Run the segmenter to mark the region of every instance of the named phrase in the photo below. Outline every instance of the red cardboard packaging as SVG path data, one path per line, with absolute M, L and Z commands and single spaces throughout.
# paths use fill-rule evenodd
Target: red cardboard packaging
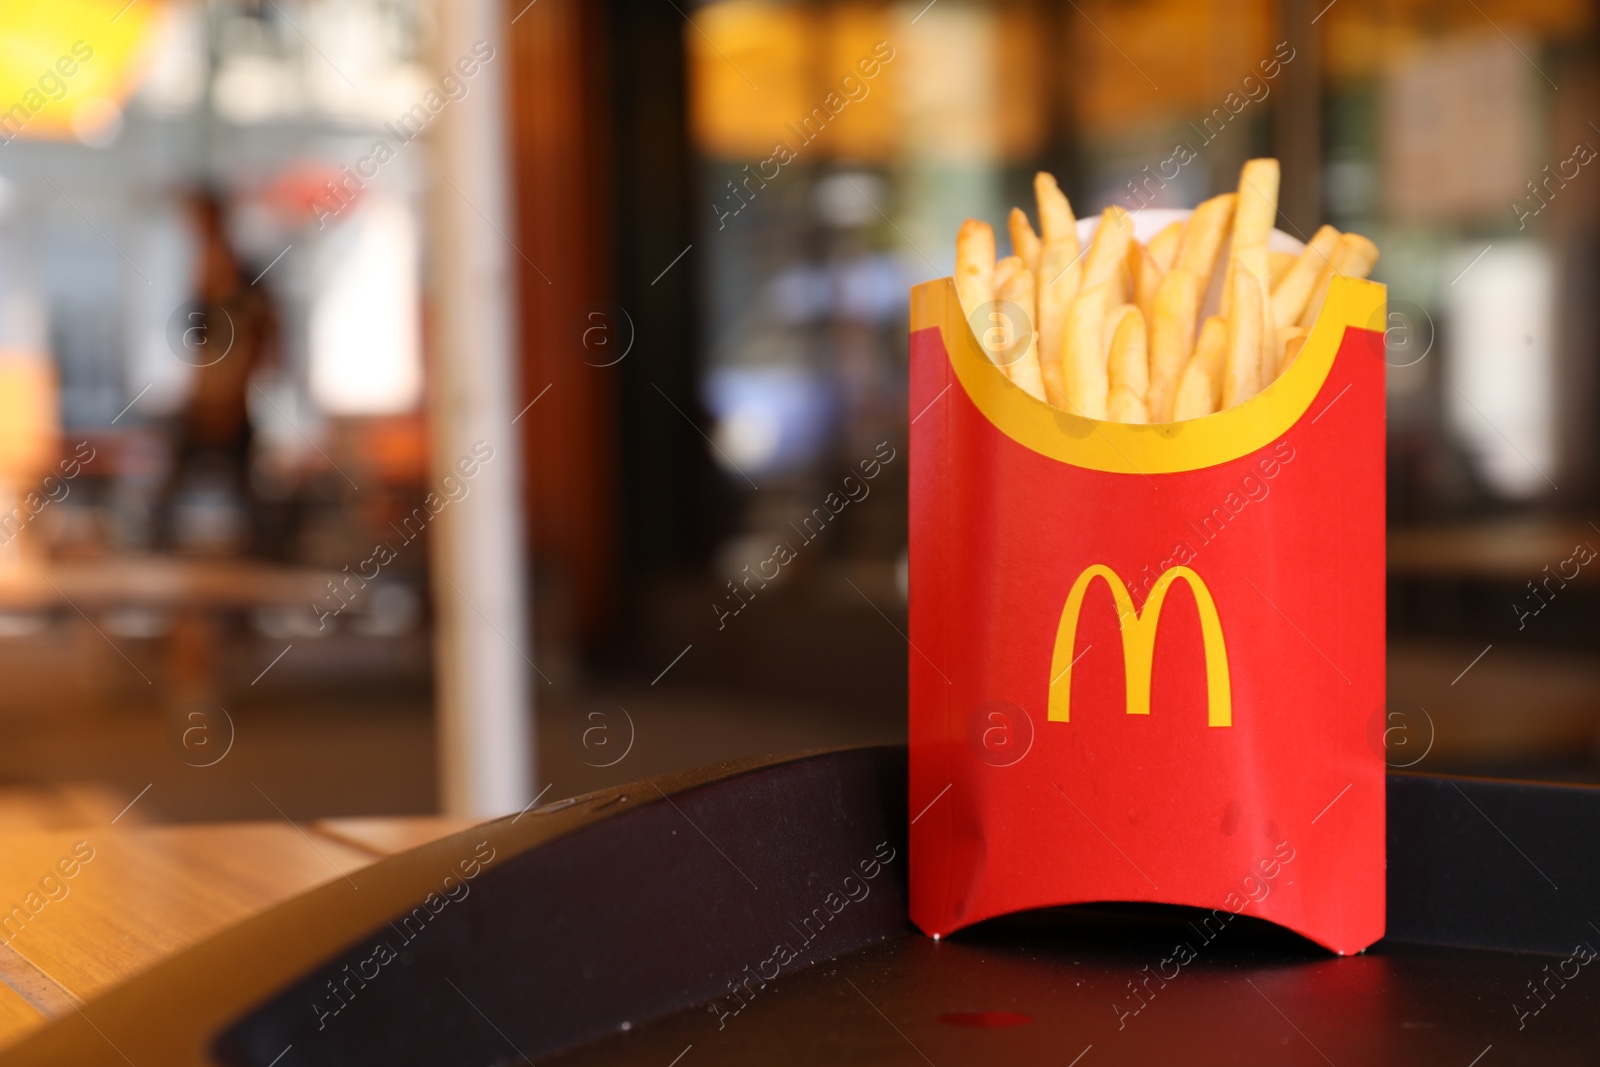
M 910 611 L 910 860 L 912 921 L 934 937 L 1019 909 L 1097 901 L 1163 902 L 1270 919 L 1342 955 L 1362 950 L 1384 934 L 1385 823 L 1382 727 L 1385 675 L 1384 530 L 1384 287 L 1337 277 L 1297 360 L 1260 395 L 1221 413 L 1175 424 L 1131 425 L 1084 419 L 1031 398 L 986 359 L 946 278 L 914 287 L 911 306 Z

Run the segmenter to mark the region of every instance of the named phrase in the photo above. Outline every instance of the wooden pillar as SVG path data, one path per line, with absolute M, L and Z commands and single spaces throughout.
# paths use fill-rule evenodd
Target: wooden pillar
M 610 96 L 606 4 L 592 2 L 508 0 L 509 35 L 510 143 L 516 219 L 511 233 L 523 256 L 517 260 L 523 380 L 516 407 L 534 404 L 519 421 L 527 467 L 525 515 L 540 583 L 540 644 L 555 666 L 596 638 L 611 619 L 617 585 L 618 382 L 624 371 L 660 345 L 659 331 L 639 306 L 622 307 L 613 282 L 612 143 L 615 127 Z

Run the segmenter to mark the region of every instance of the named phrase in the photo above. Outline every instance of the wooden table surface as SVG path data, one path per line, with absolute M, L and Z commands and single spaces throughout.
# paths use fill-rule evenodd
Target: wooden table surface
M 66 603 L 85 611 L 126 606 L 219 610 L 278 605 L 286 606 L 307 605 L 331 596 L 326 583 L 343 576 L 340 572 L 270 563 L 252 559 L 165 556 L 118 557 L 86 559 L 24 560 L 0 566 L 0 605 L 9 610 L 38 610 Z
M 105 826 L 0 836 L 0 1033 L 0 1047 L 8 1046 L 46 1021 L 58 1018 L 167 956 L 304 891 L 396 853 L 471 826 L 477 820 L 440 817 L 327 820 L 301 825 L 286 822 L 125 827 Z
M 1592 582 L 1597 568 L 1583 565 L 1574 553 L 1580 544 L 1592 552 L 1600 548 L 1600 521 L 1539 516 L 1483 520 L 1445 525 L 1392 528 L 1387 534 L 1387 565 L 1390 576 L 1461 578 L 1520 582 L 1545 580 L 1547 565 L 1551 574 L 1564 574 L 1566 579 Z

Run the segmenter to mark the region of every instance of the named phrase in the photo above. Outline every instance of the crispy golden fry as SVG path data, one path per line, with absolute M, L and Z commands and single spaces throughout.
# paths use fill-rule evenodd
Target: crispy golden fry
M 1036 235 L 1025 213 L 1019 208 L 1013 207 L 1008 221 L 1013 253 L 1020 258 L 1023 266 L 1037 276 L 1041 246 L 1040 238 Z
M 1174 400 L 1174 422 L 1181 422 L 1215 413 L 1218 405 L 1211 397 L 1218 391 L 1214 386 L 1215 376 L 1201 366 L 1186 367 Z
M 1132 280 L 1132 302 L 1139 308 L 1147 323 L 1153 318 L 1156 296 L 1160 283 L 1166 272 L 1156 261 L 1145 246 L 1134 240 L 1129 245 L 1128 269 Z
M 1279 373 L 1280 377 L 1287 372 L 1301 351 L 1309 335 L 1308 331 L 1298 327 L 1290 328 L 1296 331 L 1294 335 L 1287 338 L 1284 347 L 1283 356 L 1280 364 Z
M 1113 387 L 1108 395 L 1107 416 L 1109 421 L 1138 424 L 1149 423 L 1146 402 L 1126 387 Z
M 1281 324 L 1298 324 L 1315 287 L 1332 261 L 1333 253 L 1341 235 L 1334 227 L 1325 225 L 1319 229 L 1275 287 L 1272 296 L 1272 304 L 1275 321 Z
M 1059 242 L 1071 242 L 1073 259 L 1077 256 L 1080 248 L 1077 236 L 1076 219 L 1067 198 L 1061 191 L 1054 177 L 1046 172 L 1040 171 L 1035 176 L 1034 185 L 1040 220 L 1040 232 L 1042 243 Z
M 1271 285 L 1274 289 L 1297 259 L 1297 253 L 1273 250 L 1268 252 L 1271 277 Z
M 1235 232 L 1229 250 L 1230 260 L 1236 260 L 1243 257 L 1247 260 L 1246 266 L 1262 286 L 1265 293 L 1271 292 L 1266 280 L 1270 277 L 1270 257 L 1266 240 L 1242 240 L 1238 232 L 1239 215 L 1235 215 Z M 1219 313 L 1226 317 L 1230 313 L 1232 294 L 1232 271 L 1230 262 L 1220 299 Z M 1245 203 L 1247 195 L 1243 190 L 1247 188 L 1241 177 L 1240 204 Z M 1259 197 L 1252 191 L 1248 198 L 1259 202 Z
M 1241 266 L 1258 280 L 1266 276 L 1270 269 L 1269 255 L 1265 245 L 1248 245 L 1232 253 L 1232 260 L 1220 299 L 1219 314 L 1226 318 L 1231 317 L 1231 302 L 1234 272 Z M 1271 302 L 1264 300 L 1261 307 L 1259 335 L 1262 347 L 1258 357 L 1260 366 L 1257 391 L 1270 381 L 1276 368 L 1275 323 L 1271 318 Z
M 1227 345 L 1227 324 L 1220 316 L 1212 316 L 1206 320 L 1200 332 L 1193 354 L 1184 370 L 1174 400 L 1172 421 L 1183 421 L 1219 411 Z
M 1348 233 L 1341 236 L 1334 255 L 1335 271 L 1343 276 L 1361 279 L 1368 276 L 1379 258 L 1379 250 L 1371 240 L 1358 234 Z
M 1114 374 L 1111 368 L 1111 356 L 1117 331 L 1126 318 L 1138 312 L 1136 305 L 1128 302 L 1108 302 L 1105 325 L 1103 333 L 1103 340 L 1107 360 L 1108 376 Z M 1146 381 L 1148 361 L 1146 359 Z M 1125 344 L 1130 342 L 1125 339 Z
M 1324 303 L 1331 278 L 1334 274 L 1355 278 L 1366 278 L 1378 259 L 1378 249 L 1372 241 L 1358 234 L 1346 233 L 1339 238 L 1326 269 L 1314 290 L 1314 296 L 1308 303 L 1299 321 L 1300 325 L 1308 327 L 1312 326 Z
M 994 290 L 997 296 L 1006 283 L 1018 272 L 1025 268 L 1020 256 L 1013 255 L 1002 258 L 996 262 L 994 270 Z
M 1284 346 L 1280 337 L 1281 331 L 1272 327 L 1269 332 L 1264 334 L 1262 347 L 1260 368 L 1259 391 L 1264 391 L 1277 379 Z M 1270 307 L 1263 313 L 1270 316 Z
M 1005 340 L 1000 351 L 1000 363 L 1013 382 L 1041 401 L 1045 399 L 1036 332 L 1033 326 L 1031 309 L 1035 302 L 1035 282 L 1032 273 L 1024 267 L 1014 271 L 997 291 L 997 298 L 1003 302 L 1003 316 L 1016 318 L 1004 324 Z
M 1269 158 L 1248 160 L 1241 169 L 1233 229 L 1233 255 L 1253 245 L 1266 245 L 1273 229 L 1277 212 L 1280 177 L 1279 160 Z M 1263 274 L 1258 279 L 1258 283 L 1268 275 Z
M 954 281 L 963 313 L 982 342 L 983 326 L 973 324 L 973 316 L 994 299 L 995 241 L 993 230 L 988 224 L 968 218 L 962 225 L 956 238 L 956 268 Z
M 1081 286 L 1086 290 L 1104 283 L 1113 282 L 1125 273 L 1128 248 L 1133 236 L 1133 223 L 1128 211 L 1114 205 L 1105 209 L 1084 262 Z
M 1209 289 L 1212 274 L 1216 266 L 1223 240 L 1233 215 L 1237 194 L 1227 193 L 1204 201 L 1193 212 L 1178 248 L 1176 268 L 1192 271 L 1202 279 L 1202 292 Z
M 1151 255 L 1164 272 L 1174 269 L 1178 251 L 1185 229 L 1187 221 L 1180 219 L 1168 224 L 1151 239 L 1148 246 Z
M 1265 286 L 1261 284 L 1262 294 L 1261 331 L 1258 371 L 1258 392 L 1264 389 L 1276 379 L 1281 355 L 1281 347 L 1278 343 L 1276 323 L 1272 320 L 1270 301 L 1265 290 Z
M 1275 377 L 1277 365 L 1276 324 L 1272 318 L 1271 303 L 1265 297 L 1265 287 L 1262 286 L 1263 298 L 1259 314 L 1260 321 L 1259 328 L 1260 348 L 1258 359 L 1257 392 Z M 1258 287 L 1262 278 L 1266 277 L 1270 269 L 1268 252 L 1265 244 L 1249 245 L 1233 254 L 1234 271 L 1241 267 L 1249 272 L 1257 281 Z M 1222 313 L 1226 317 L 1230 312 L 1225 302 L 1233 286 L 1229 285 L 1224 292 L 1225 301 Z
M 998 305 L 999 295 L 1022 268 L 1020 257 L 1009 256 L 996 261 L 993 274 L 993 296 L 989 311 L 977 325 L 979 340 L 993 363 L 1005 369 L 1004 354 L 1010 342 L 1010 324 L 1002 308 Z
M 1249 256 L 1248 268 L 1257 280 L 1264 294 L 1270 293 L 1270 259 L 1267 254 L 1267 246 L 1277 212 L 1280 172 L 1278 160 L 1270 159 L 1249 159 L 1241 169 L 1234 215 L 1230 257 Z M 1229 315 L 1233 276 L 1231 272 L 1225 280 L 1220 306 L 1223 316 Z M 1264 341 L 1271 340 L 1273 333 L 1269 323 L 1262 333 Z
M 1069 310 L 1078 291 L 1081 264 L 1078 260 L 1078 245 L 1075 239 L 1071 242 L 1051 240 L 1044 243 L 1040 258 L 1040 271 L 1036 280 L 1038 308 L 1039 358 L 1048 401 L 1057 407 L 1066 408 L 1065 382 L 1063 360 L 1064 337 Z
M 1309 331 L 1302 327 L 1292 325 L 1278 327 L 1275 332 L 1274 347 L 1276 359 L 1270 377 L 1264 373 L 1263 388 L 1282 375 L 1283 371 L 1287 368 L 1289 360 L 1288 352 L 1292 346 L 1296 354 Z
M 1148 405 L 1150 420 L 1154 422 L 1172 421 L 1173 405 L 1179 379 L 1193 352 L 1200 305 L 1203 298 L 1199 275 L 1177 267 L 1163 278 L 1156 295 L 1154 313 L 1149 322 L 1150 334 L 1149 386 Z
M 1106 329 L 1111 338 L 1108 359 L 1108 390 L 1107 417 L 1113 421 L 1132 423 L 1144 423 L 1149 421 L 1147 401 L 1148 385 L 1147 337 L 1144 317 L 1136 305 L 1126 304 L 1112 310 Z
M 1232 275 L 1233 306 L 1227 318 L 1227 344 L 1223 382 L 1222 409 L 1231 408 L 1255 395 L 1261 387 L 1262 313 L 1264 302 L 1258 276 L 1249 269 L 1244 258 L 1237 257 L 1233 260 Z
M 1064 395 L 1067 410 L 1089 418 L 1105 419 L 1109 385 L 1104 330 L 1110 292 L 1109 283 L 1104 283 L 1085 288 L 1075 301 L 1068 316 L 1065 338 L 1064 367 Z

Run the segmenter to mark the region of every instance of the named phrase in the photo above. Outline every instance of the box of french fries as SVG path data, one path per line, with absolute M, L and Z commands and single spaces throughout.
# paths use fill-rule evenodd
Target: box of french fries
M 910 662 L 911 919 L 937 937 L 986 918 L 1030 908 L 1089 902 L 1156 902 L 1205 908 L 1210 926 L 1244 913 L 1278 923 L 1340 954 L 1361 951 L 1384 933 L 1384 287 L 1365 279 L 1378 255 L 1371 240 L 1323 226 L 1305 242 L 1277 230 L 1278 162 L 1249 161 L 1235 191 L 1183 211 L 1109 209 L 1081 223 L 1049 174 L 1037 176 L 1038 232 L 1021 209 L 1009 219 L 1011 255 L 998 259 L 992 228 L 970 219 L 958 235 L 956 276 L 915 287 L 911 309 Z

